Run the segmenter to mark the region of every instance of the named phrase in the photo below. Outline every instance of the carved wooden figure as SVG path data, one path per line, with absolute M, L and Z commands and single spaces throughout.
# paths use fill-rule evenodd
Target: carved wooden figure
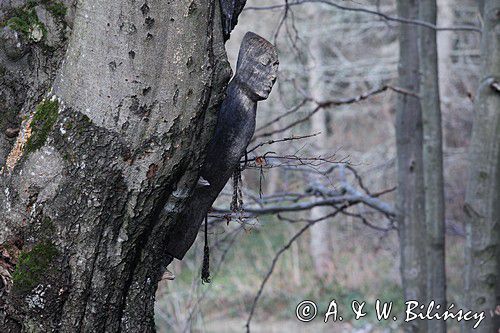
M 270 42 L 252 32 L 248 32 L 242 41 L 237 62 L 236 74 L 228 85 L 227 96 L 223 102 L 219 111 L 215 133 L 207 149 L 207 154 L 200 172 L 202 178 L 188 203 L 189 209 L 185 210 L 185 214 L 172 226 L 166 250 L 168 254 L 178 259 L 182 259 L 195 240 L 201 223 L 217 197 L 239 164 L 254 133 L 257 106 L 257 102 L 267 98 L 277 78 L 278 62 L 277 50 Z

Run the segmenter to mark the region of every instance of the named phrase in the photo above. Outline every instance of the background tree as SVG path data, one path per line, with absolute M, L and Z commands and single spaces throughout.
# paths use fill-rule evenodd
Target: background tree
M 419 97 L 407 95 L 399 95 L 396 108 L 396 133 L 398 193 L 397 198 L 397 214 L 400 241 L 402 281 L 405 299 L 417 300 L 423 302 L 426 298 L 426 280 L 421 277 L 426 276 L 426 268 L 425 253 L 427 237 L 425 219 L 425 203 L 423 157 L 423 139 L 421 106 Z M 418 47 L 418 29 L 409 25 L 401 25 L 399 39 L 400 58 L 398 70 L 399 74 L 399 86 L 409 91 L 419 94 L 420 70 Z M 397 2 L 398 16 L 410 19 L 418 19 L 418 0 L 401 0 Z M 407 324 L 406 330 L 414 332 L 426 332 L 426 325 L 424 321 L 414 321 Z
M 326 282 L 332 278 L 334 273 L 333 260 L 332 262 L 333 250 L 332 238 L 330 234 L 330 223 L 317 223 L 310 228 L 310 252 L 316 274 L 319 279 Z M 327 96 L 325 92 L 326 88 L 322 81 L 324 74 L 324 67 L 323 56 L 324 48 L 322 44 L 320 36 L 315 34 L 310 37 L 307 55 L 309 71 L 308 84 L 308 90 L 312 98 L 317 101 L 325 100 Z M 312 147 L 315 154 L 325 155 L 331 139 L 329 134 L 332 132 L 328 129 L 327 112 L 320 112 L 313 115 L 310 120 L 312 133 L 317 134 L 314 147 Z M 329 208 L 317 206 L 311 210 L 311 219 L 318 219 L 327 214 Z M 322 16 L 319 8 L 315 6 L 308 7 L 311 22 L 319 22 Z M 321 174 L 309 175 L 309 181 L 312 183 L 322 184 L 324 180 Z
M 427 232 L 427 246 L 426 253 L 427 267 L 426 288 L 428 303 L 432 300 L 441 305 L 441 313 L 446 307 L 445 243 L 445 222 L 443 156 L 442 129 L 439 80 L 438 69 L 438 52 L 436 30 L 425 27 L 420 27 L 419 44 L 420 80 L 420 101 L 422 110 L 423 132 L 423 161 L 425 204 L 425 225 Z M 437 4 L 435 0 L 419 0 L 419 20 L 436 25 L 437 19 Z M 446 332 L 446 322 L 435 320 L 428 322 L 428 331 L 435 332 Z
M 466 253 L 466 287 L 468 307 L 477 311 L 485 311 L 487 317 L 481 328 L 481 332 L 497 332 L 500 328 L 500 261 L 500 236 L 499 232 L 500 214 L 500 133 L 500 24 L 499 16 L 500 8 L 498 1 L 486 0 L 482 10 L 484 23 L 481 44 L 482 65 L 480 82 L 475 98 L 475 114 L 471 141 L 469 149 L 469 177 L 464 208 L 467 232 Z M 468 331 L 473 332 L 469 325 Z

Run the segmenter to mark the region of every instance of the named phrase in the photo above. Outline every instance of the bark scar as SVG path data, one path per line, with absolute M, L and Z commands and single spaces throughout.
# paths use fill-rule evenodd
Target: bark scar
M 5 166 L 2 168 L 1 173 L 2 173 L 6 170 L 10 174 L 21 158 L 26 144 L 32 134 L 31 123 L 35 114 L 33 113 L 21 124 L 21 128 L 17 137 L 16 142 L 13 148 L 7 157 Z

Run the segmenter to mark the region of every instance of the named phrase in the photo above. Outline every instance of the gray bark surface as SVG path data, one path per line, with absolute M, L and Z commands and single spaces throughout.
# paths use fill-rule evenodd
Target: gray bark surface
M 401 255 L 401 272 L 405 299 L 424 302 L 427 296 L 425 286 L 426 267 L 425 252 L 426 245 L 425 210 L 422 148 L 423 140 L 421 107 L 419 98 L 409 95 L 399 94 L 396 110 L 396 132 L 398 193 L 397 198 L 397 216 Z M 399 86 L 408 91 L 419 93 L 419 78 L 418 29 L 409 25 L 402 24 L 400 28 L 400 57 L 398 69 L 399 75 Z M 398 16 L 413 19 L 418 18 L 418 2 L 414 0 L 397 0 Z M 426 321 L 413 321 L 405 325 L 406 332 L 426 332 Z
M 498 332 L 500 328 L 500 224 L 500 108 L 500 4 L 494 0 L 485 0 L 482 11 L 484 23 L 481 44 L 482 67 L 480 84 L 475 97 L 475 111 L 471 143 L 469 149 L 469 171 L 464 210 L 466 219 L 466 294 L 469 308 L 475 311 L 485 311 L 486 317 L 477 330 L 468 327 L 467 332 Z
M 420 82 L 420 99 L 422 111 L 423 129 L 423 159 L 425 202 L 425 221 L 427 233 L 427 252 L 426 256 L 427 264 L 427 302 L 434 301 L 441 306 L 441 314 L 446 308 L 446 285 L 445 262 L 445 216 L 443 166 L 443 150 L 438 68 L 438 53 L 435 30 L 421 27 L 419 40 Z M 436 25 L 437 11 L 436 0 L 419 0 L 419 20 Z M 429 332 L 446 332 L 446 321 L 432 320 L 427 323 Z
M 65 1 L 66 13 L 61 15 L 46 1 L 35 6 L 36 16 L 46 29 L 41 38 L 33 33 L 12 32 L 8 25 L 2 32 L 5 42 L 0 54 L 1 75 L 0 100 L 2 109 L 16 109 L 11 116 L 0 115 L 2 130 L 16 126 L 21 130 L 16 138 L 0 138 L 0 159 L 4 167 L 0 179 L 0 273 L 1 279 L 0 332 L 51 332 L 154 332 L 153 307 L 157 284 L 171 258 L 164 250 L 168 234 L 161 231 L 186 209 L 186 199 L 194 190 L 209 141 L 213 134 L 217 115 L 230 74 L 224 48 L 219 3 L 212 0 L 167 2 L 155 0 L 142 2 L 128 1 L 81 0 L 77 6 Z M 15 15 L 10 4 L 25 9 L 32 5 L 21 2 L 2 3 L 0 18 L 4 20 Z M 176 208 L 160 218 L 164 206 Z M 15 50 L 18 38 L 22 50 Z

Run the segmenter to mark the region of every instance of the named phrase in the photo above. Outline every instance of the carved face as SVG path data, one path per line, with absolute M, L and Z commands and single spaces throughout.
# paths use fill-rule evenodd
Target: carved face
M 239 84 L 243 86 L 252 96 L 256 100 L 263 100 L 268 97 L 275 82 L 277 77 L 279 63 L 276 49 L 273 45 L 263 38 L 249 31 L 245 36 L 241 45 L 239 54 L 236 74 Z

